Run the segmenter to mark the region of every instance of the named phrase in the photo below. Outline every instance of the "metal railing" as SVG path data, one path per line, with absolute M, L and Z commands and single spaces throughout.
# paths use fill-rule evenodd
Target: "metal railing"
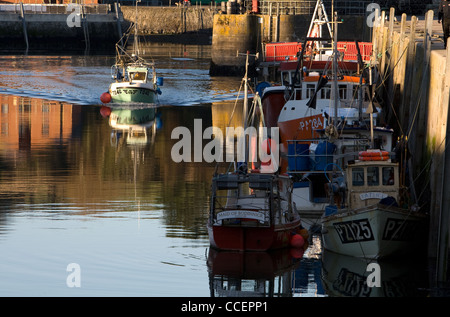
M 23 4 L 24 14 L 65 14 L 69 13 L 73 11 L 73 6 L 71 10 L 67 4 Z M 111 4 L 100 4 L 98 5 L 82 5 L 84 14 L 107 14 L 111 12 Z M 21 14 L 21 4 L 19 3 L 17 4 L 0 4 L 0 13 Z
M 312 15 L 317 1 L 315 0 L 292 1 L 272 0 L 261 0 L 259 3 L 259 10 L 261 14 L 268 15 L 272 14 L 273 15 L 277 14 L 284 15 Z M 338 12 L 339 15 L 366 15 L 367 4 L 374 2 L 374 0 L 334 0 L 334 11 Z M 332 5 L 331 4 L 332 0 L 323 0 L 328 15 L 331 16 Z

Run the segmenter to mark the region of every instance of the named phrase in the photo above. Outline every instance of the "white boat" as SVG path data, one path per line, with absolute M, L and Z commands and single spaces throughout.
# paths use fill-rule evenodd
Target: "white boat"
M 373 259 L 406 255 L 417 249 L 427 237 L 421 233 L 426 232 L 427 215 L 419 212 L 417 205 L 407 209 L 402 207 L 406 202 L 400 184 L 398 164 L 389 159 L 380 161 L 372 161 L 358 160 L 348 164 L 345 170 L 345 180 L 335 180 L 329 185 L 335 189 L 334 200 L 340 204 L 328 205 L 321 220 L 323 244 L 324 248 L 340 254 Z

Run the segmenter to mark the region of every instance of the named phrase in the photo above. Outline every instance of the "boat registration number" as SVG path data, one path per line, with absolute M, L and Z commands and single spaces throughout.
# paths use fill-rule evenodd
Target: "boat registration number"
M 335 229 L 339 236 L 342 243 L 350 243 L 374 240 L 373 232 L 368 219 L 358 219 L 360 220 L 355 220 L 336 223 L 332 223 Z
M 150 95 L 150 91 L 141 89 L 142 90 L 133 89 L 129 89 L 119 88 L 121 89 L 113 90 L 112 89 L 111 94 L 114 95 L 126 94 L 131 95 L 139 94 L 142 95 Z

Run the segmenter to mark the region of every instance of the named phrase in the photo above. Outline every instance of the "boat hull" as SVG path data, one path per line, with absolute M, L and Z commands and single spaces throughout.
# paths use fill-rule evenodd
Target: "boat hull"
M 405 210 L 377 204 L 369 207 L 346 213 L 326 216 L 321 219 L 323 244 L 325 249 L 341 254 L 357 257 L 376 259 L 399 256 L 408 254 L 423 245 L 426 238 L 426 215 L 415 213 L 410 213 Z
M 260 227 L 221 226 L 208 224 L 208 233 L 211 246 L 219 250 L 242 251 L 264 251 L 289 247 L 292 235 L 295 230 L 300 227 L 300 218 L 298 218 L 294 221 L 280 226 Z
M 157 92 L 152 88 L 142 85 L 116 85 L 112 84 L 110 88 L 111 100 L 114 103 L 157 103 Z
M 276 127 L 279 115 L 286 101 L 284 96 L 285 90 L 284 86 L 280 86 L 278 87 L 271 87 L 270 90 L 266 88 L 268 92 L 265 91 L 262 100 L 262 107 L 264 115 L 265 123 L 267 128 Z

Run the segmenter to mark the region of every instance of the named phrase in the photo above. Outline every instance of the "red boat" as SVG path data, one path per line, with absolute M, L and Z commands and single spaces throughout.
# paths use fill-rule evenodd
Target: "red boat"
M 298 238 L 295 230 L 300 229 L 300 217 L 293 206 L 291 197 L 292 191 L 292 179 L 287 175 L 255 173 L 238 173 L 218 174 L 213 177 L 212 186 L 212 192 L 209 221 L 207 225 L 211 247 L 223 250 L 254 251 L 262 251 L 290 247 L 294 235 Z

